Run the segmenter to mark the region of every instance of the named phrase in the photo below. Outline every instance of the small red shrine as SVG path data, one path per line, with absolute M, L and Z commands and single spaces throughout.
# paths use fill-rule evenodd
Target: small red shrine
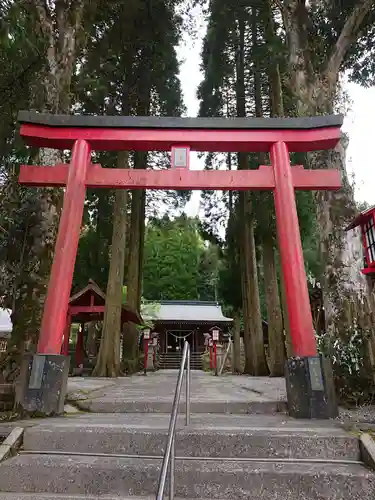
M 78 333 L 76 347 L 76 366 L 83 364 L 84 350 L 84 327 L 85 323 L 103 320 L 104 314 L 106 297 L 104 293 L 93 280 L 89 280 L 88 285 L 70 298 L 69 302 L 66 325 L 65 328 L 63 342 L 61 350 L 61 354 L 68 355 L 69 351 L 69 340 L 72 322 L 81 324 L 81 328 Z M 129 322 L 139 324 L 143 323 L 140 313 L 126 304 L 122 304 L 121 324 Z
M 368 209 L 360 213 L 345 230 L 348 231 L 360 226 L 361 228 L 362 237 L 364 252 L 365 262 L 365 266 L 363 270 L 362 268 L 362 273 L 367 275 L 371 274 L 375 274 L 375 206 L 373 206 Z

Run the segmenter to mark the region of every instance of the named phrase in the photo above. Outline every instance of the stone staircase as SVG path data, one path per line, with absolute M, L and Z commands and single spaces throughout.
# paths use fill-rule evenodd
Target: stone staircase
M 159 357 L 159 369 L 172 369 L 177 370 L 180 368 L 182 357 L 182 352 L 171 352 L 169 353 L 161 353 Z M 191 369 L 196 370 L 202 370 L 203 367 L 201 357 L 201 353 L 195 353 L 191 352 Z
M 184 427 L 183 414 L 179 418 L 176 439 L 176 498 L 222 500 L 373 500 L 375 496 L 375 474 L 365 468 L 361 461 L 357 436 L 348 434 L 335 422 L 294 421 L 283 414 L 235 414 L 235 406 L 230 414 L 214 414 L 196 413 L 192 415 L 190 427 Z M 0 500 L 43 500 L 50 498 L 57 500 L 115 500 L 143 500 L 155 498 L 157 482 L 166 441 L 169 418 L 167 413 L 149 413 L 85 414 L 48 420 L 25 430 L 23 450 L 20 454 L 0 464 Z

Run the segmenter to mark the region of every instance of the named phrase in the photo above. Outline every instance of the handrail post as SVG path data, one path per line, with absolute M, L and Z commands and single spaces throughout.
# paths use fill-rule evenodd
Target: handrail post
M 173 436 L 172 444 L 171 449 L 169 466 L 170 468 L 170 474 L 169 495 L 169 500 L 174 500 L 175 484 L 175 475 L 174 477 L 175 471 L 175 436 Z
M 159 479 L 156 497 L 156 500 L 163 500 L 166 481 L 168 473 L 168 467 L 171 467 L 170 474 L 171 481 L 170 488 L 170 492 L 171 498 L 173 498 L 174 492 L 174 474 L 175 452 L 175 439 L 176 427 L 179 405 L 184 377 L 185 365 L 190 354 L 189 349 L 189 343 L 185 341 L 181 365 L 176 386 L 169 427 L 167 442 L 161 469 Z M 190 416 L 190 408 L 188 404 L 187 408 Z M 189 380 L 189 397 L 190 395 L 190 378 Z
M 186 425 L 187 427 L 190 423 L 190 395 L 191 369 L 190 364 L 191 360 L 190 351 L 190 346 L 187 353 L 186 364 Z

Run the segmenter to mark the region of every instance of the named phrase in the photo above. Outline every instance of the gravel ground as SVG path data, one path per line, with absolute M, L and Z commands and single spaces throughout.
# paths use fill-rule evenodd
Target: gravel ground
M 366 429 L 375 429 L 375 405 L 365 405 L 352 409 L 345 409 L 341 408 L 340 411 L 339 420 L 347 424 L 352 425 L 355 427 Z

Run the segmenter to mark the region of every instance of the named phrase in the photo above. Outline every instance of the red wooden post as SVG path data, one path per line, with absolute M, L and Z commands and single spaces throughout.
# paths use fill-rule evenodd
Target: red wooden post
M 87 170 L 90 163 L 91 148 L 85 140 L 77 140 L 74 144 L 61 217 L 56 244 L 55 252 L 44 310 L 38 346 L 38 352 L 44 354 L 60 354 L 65 325 L 76 257 L 77 250 L 81 227 L 86 189 L 85 185 Z
M 148 339 L 144 339 L 144 371 L 145 375 L 147 373 L 148 361 L 149 342 L 149 340 Z
M 210 344 L 209 348 L 210 362 L 210 370 L 212 370 L 213 366 L 212 352 L 212 348 Z
M 287 146 L 282 142 L 277 142 L 271 148 L 271 161 L 274 168 L 275 182 L 274 198 L 275 202 L 276 220 L 282 269 L 285 283 L 286 298 L 290 328 L 295 356 L 316 356 L 317 350 L 309 298 L 298 219 L 289 153 Z
M 68 312 L 67 316 L 65 329 L 64 332 L 64 336 L 63 345 L 61 353 L 66 356 L 68 356 L 69 352 L 69 347 L 70 333 L 72 321 L 72 317 L 70 313 Z
M 217 371 L 217 343 L 218 342 L 214 341 L 214 364 L 215 374 Z
M 158 339 L 159 338 L 155 337 L 153 339 L 153 356 L 154 370 L 156 366 L 156 354 L 158 343 Z

